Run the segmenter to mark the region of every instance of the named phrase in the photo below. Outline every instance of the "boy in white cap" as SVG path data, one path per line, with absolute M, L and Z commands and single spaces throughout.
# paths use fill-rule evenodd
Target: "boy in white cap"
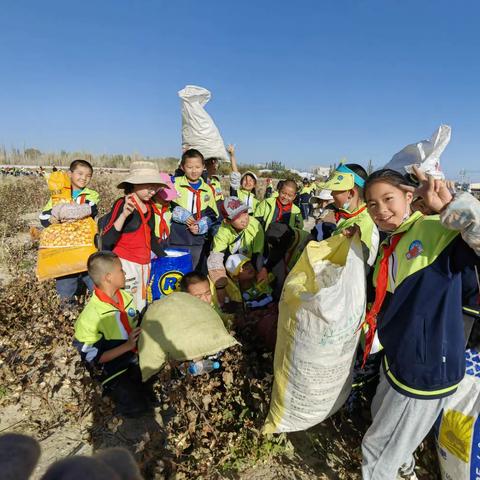
M 140 312 L 146 307 L 146 297 L 147 285 L 150 274 L 150 264 L 153 252 L 156 256 L 165 256 L 162 241 L 156 234 L 155 207 L 152 198 L 161 189 L 167 186 L 155 163 L 147 161 L 138 161 L 131 164 L 129 174 L 116 188 L 124 188 L 125 196 L 115 202 L 110 213 L 101 219 L 99 223 L 103 250 L 110 250 L 116 253 L 120 259 L 126 275 L 126 290 L 131 293 Z

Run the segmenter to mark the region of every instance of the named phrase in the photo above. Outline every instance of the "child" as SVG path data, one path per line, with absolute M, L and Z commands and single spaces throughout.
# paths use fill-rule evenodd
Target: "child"
M 238 169 L 235 153 L 235 149 L 233 145 L 228 145 L 227 150 L 230 156 L 230 160 L 232 168 L 232 172 L 230 178 L 231 185 L 230 188 L 230 195 L 237 197 L 248 206 L 250 215 L 253 215 L 259 202 L 256 197 L 256 186 L 258 181 L 257 177 L 253 172 L 249 171 L 246 172 L 241 175 Z
M 141 330 L 138 326 L 136 309 L 132 296 L 124 290 L 125 284 L 125 273 L 122 268 L 122 263 L 116 254 L 111 252 L 96 252 L 88 258 L 88 272 L 95 285 L 95 291 L 75 323 L 75 332 L 74 345 L 92 375 L 102 383 L 104 393 L 112 397 L 119 413 L 126 416 L 136 416 L 148 411 L 147 389 L 142 383 L 136 350 L 136 346 Z
M 213 306 L 213 299 L 210 281 L 207 276 L 201 273 L 195 272 L 190 272 L 183 276 L 180 283 L 180 291 L 187 293 L 198 298 L 204 302 L 208 304 Z
M 142 312 L 146 305 L 147 284 L 150 276 L 150 264 L 153 253 L 158 256 L 164 256 L 164 243 L 156 234 L 156 216 L 152 199 L 159 190 L 167 186 L 157 169 L 155 163 L 147 161 L 137 161 L 131 163 L 129 175 L 116 188 L 124 188 L 125 196 L 116 201 L 110 213 L 100 220 L 102 249 L 114 251 L 120 259 L 127 276 L 126 285 L 127 290 L 133 295 L 138 309 Z
M 258 282 L 256 281 L 257 272 L 249 258 L 240 254 L 234 254 L 227 258 L 225 267 L 230 277 L 237 285 L 241 293 L 241 297 L 248 313 L 248 317 L 255 325 L 255 332 L 262 340 L 271 351 L 275 347 L 278 310 L 273 302 L 273 290 L 270 284 L 274 278 L 271 274 L 266 281 Z
M 200 220 L 207 223 L 208 229 L 215 222 L 218 216 L 218 211 L 215 199 L 211 189 L 202 178 L 205 162 L 202 154 L 198 150 L 190 149 L 183 153 L 180 166 L 185 175 L 175 178 L 175 187 L 179 196 L 172 203 L 172 208 L 179 206 L 190 213 L 190 217 L 186 220 L 186 224 L 176 222 L 172 222 L 169 244 L 173 247 L 187 248 L 191 253 L 193 269 L 202 268 L 200 261 L 203 248 L 207 238 L 206 233 L 201 233 L 199 224 Z
M 428 433 L 444 407 L 449 396 L 454 393 L 465 372 L 465 343 L 462 313 L 462 270 L 466 267 L 480 264 L 480 203 L 467 193 L 460 193 L 454 199 L 442 181 L 427 178 L 415 167 L 415 174 L 422 183 L 416 193 L 422 197 L 427 207 L 437 212 L 441 212 L 441 216 L 424 216 L 419 212 L 411 213 L 410 208 L 415 188 L 405 186 L 405 180 L 401 174 L 392 170 L 380 170 L 370 176 L 365 185 L 365 194 L 369 213 L 380 229 L 388 234 L 376 264 L 374 274 L 375 300 L 365 320 L 369 327 L 365 349 L 367 356 L 376 330 L 384 352 L 380 383 L 371 406 L 373 421 L 362 442 L 363 463 L 362 470 L 364 480 L 386 480 L 398 478 L 415 478 L 413 452 Z
M 205 164 L 207 173 L 207 183 L 211 186 L 213 194 L 215 195 L 215 200 L 217 204 L 218 209 L 220 204 L 224 199 L 224 197 L 220 178 L 218 175 L 218 169 L 219 159 L 215 157 L 210 157 L 205 160 Z
M 302 187 L 300 191 L 298 196 L 298 200 L 303 220 L 307 220 L 309 216 L 310 212 L 310 199 L 312 196 L 314 189 L 311 185 L 309 179 L 305 177 L 302 181 Z
M 93 174 L 93 168 L 91 164 L 85 160 L 81 159 L 76 159 L 70 165 L 68 173 L 71 183 L 72 199 L 75 203 L 90 206 L 92 219 L 96 217 L 98 213 L 99 194 L 95 191 L 88 188 L 90 182 Z M 93 290 L 93 283 L 86 272 L 60 277 L 56 279 L 56 290 L 62 301 L 66 303 L 72 302 L 76 294 L 80 293 L 82 287 L 86 286 L 90 292 Z M 52 214 L 52 201 L 50 198 L 39 217 L 42 226 L 46 228 L 50 225 L 52 221 L 62 221 Z M 55 208 L 53 213 L 55 214 Z
M 292 180 L 288 179 L 283 182 L 277 198 L 270 198 L 262 201 L 255 210 L 255 216 L 260 222 L 266 232 L 271 222 L 278 222 L 287 224 L 296 229 L 303 229 L 303 219 L 299 208 L 293 203 L 296 197 L 297 191 L 297 184 Z
M 266 186 L 265 190 L 264 199 L 271 198 L 273 195 L 273 189 L 272 180 L 271 178 L 267 178 L 266 181 Z
M 332 235 L 337 235 L 357 225 L 360 230 L 361 239 L 364 249 L 366 263 L 371 267 L 374 262 L 377 254 L 379 241 L 379 233 L 374 223 L 368 214 L 366 206 L 363 197 L 363 191 L 367 174 L 365 170 L 360 165 L 354 164 L 341 164 L 333 173 L 331 177 L 323 186 L 324 189 L 331 190 L 331 194 L 333 198 L 336 209 L 336 213 L 326 217 L 324 221 L 328 223 L 335 222 L 337 226 Z
M 160 177 L 166 186 L 162 189 L 159 190 L 153 198 L 155 218 L 155 236 L 159 238 L 162 242 L 167 242 L 170 234 L 171 223 L 172 219 L 171 202 L 177 198 L 178 194 L 168 174 L 160 172 Z

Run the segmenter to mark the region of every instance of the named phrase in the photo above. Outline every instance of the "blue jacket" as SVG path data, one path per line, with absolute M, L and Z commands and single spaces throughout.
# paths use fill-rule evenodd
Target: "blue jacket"
M 462 310 L 462 273 L 467 267 L 480 264 L 479 258 L 460 236 L 460 232 L 447 229 L 440 221 L 439 216 L 423 216 L 417 211 L 393 233 L 404 233 L 389 261 L 389 278 L 386 297 L 377 320 L 379 339 L 384 349 L 383 367 L 390 385 L 404 395 L 416 398 L 440 398 L 453 394 L 465 373 L 465 343 Z M 378 273 L 378 265 L 384 253 L 380 254 L 374 274 L 374 286 Z M 382 243 L 389 243 L 390 236 Z

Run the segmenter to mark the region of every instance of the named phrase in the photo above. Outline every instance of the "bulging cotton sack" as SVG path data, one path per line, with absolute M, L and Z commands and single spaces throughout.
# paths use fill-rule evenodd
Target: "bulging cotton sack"
M 437 446 L 442 480 L 477 480 L 480 476 L 480 352 L 473 350 L 467 350 L 466 369 L 466 374 L 454 395 L 450 397 L 444 410 L 435 427 Z
M 451 139 L 451 127 L 447 125 L 441 125 L 432 135 L 430 139 L 421 141 L 414 144 L 407 145 L 399 152 L 394 155 L 388 164 L 383 167 L 398 171 L 403 174 L 408 173 L 413 173 L 412 165 L 419 165 L 420 170 L 437 178 L 444 178 L 444 174 L 440 170 L 440 157 Z
M 226 160 L 229 158 L 225 148 L 224 143 L 219 131 L 210 115 L 206 111 L 204 107 L 211 97 L 211 93 L 206 89 L 198 86 L 188 85 L 177 93 L 182 101 L 181 112 L 182 110 L 182 148 L 193 148 L 199 150 L 205 158 L 214 157 L 220 158 Z
M 279 306 L 279 316 L 274 363 L 274 382 L 270 409 L 263 433 L 276 433 L 305 430 L 319 423 L 337 411 L 347 399 L 351 389 L 354 359 L 359 337 L 359 329 L 364 317 L 366 305 L 366 290 L 365 269 L 361 244 L 357 235 L 350 240 L 341 234 L 320 242 L 310 242 L 286 280 Z
M 140 366 L 144 382 L 160 370 L 168 359 L 179 361 L 191 360 L 215 354 L 238 343 L 227 331 L 221 318 L 211 306 L 195 297 L 186 293 L 174 292 L 174 293 L 152 303 L 147 309 L 141 324 L 142 330 L 138 345 Z

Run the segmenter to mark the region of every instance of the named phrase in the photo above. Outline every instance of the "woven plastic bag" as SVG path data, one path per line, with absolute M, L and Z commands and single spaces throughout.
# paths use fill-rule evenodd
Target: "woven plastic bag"
M 398 171 L 403 174 L 408 173 L 413 174 L 413 165 L 418 165 L 420 170 L 437 178 L 445 178 L 440 167 L 440 157 L 451 139 L 451 127 L 447 125 L 440 125 L 429 140 L 423 140 L 414 144 L 407 145 L 399 152 L 394 155 L 390 161 L 384 168 L 392 169 Z
M 365 269 L 361 244 L 357 235 L 350 240 L 341 234 L 320 242 L 309 242 L 300 258 L 286 279 L 279 305 L 279 315 L 274 362 L 274 382 L 270 409 L 264 428 L 264 433 L 275 433 L 305 430 L 319 423 L 337 411 L 345 402 L 351 390 L 354 360 L 359 338 L 359 329 L 364 317 L 366 305 L 366 290 Z
M 477 480 L 480 476 L 480 352 L 473 350 L 467 350 L 466 369 L 466 374 L 454 395 L 450 397 L 446 406 L 435 426 L 435 433 L 442 480 Z
M 53 224 L 43 230 L 40 236 L 40 247 L 38 252 L 37 267 L 36 273 L 37 277 L 40 281 L 57 278 L 82 272 L 87 271 L 87 261 L 90 255 L 96 252 L 97 250 L 94 244 L 94 238 L 97 231 L 97 227 L 95 221 L 90 217 L 78 221 L 60 224 Z
M 52 201 L 53 206 L 63 202 L 67 202 L 67 203 L 72 201 L 71 188 L 71 183 L 70 178 L 66 172 L 62 171 L 55 171 L 48 176 L 47 183 L 50 193 Z
M 176 292 L 149 305 L 142 321 L 142 333 L 139 338 L 138 348 L 140 366 L 144 382 L 160 370 L 167 360 L 183 361 L 196 359 L 215 354 L 238 343 L 227 331 L 222 320 L 213 307 L 193 296 L 182 292 Z
M 225 160 L 229 158 L 225 148 L 223 140 L 218 129 L 210 115 L 205 111 L 204 107 L 211 97 L 211 93 L 206 89 L 202 87 L 191 85 L 187 85 L 184 89 L 180 90 L 178 94 L 182 101 L 182 144 L 183 148 L 193 148 L 199 150 L 205 158 L 216 157 Z

